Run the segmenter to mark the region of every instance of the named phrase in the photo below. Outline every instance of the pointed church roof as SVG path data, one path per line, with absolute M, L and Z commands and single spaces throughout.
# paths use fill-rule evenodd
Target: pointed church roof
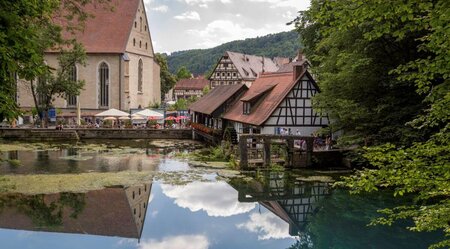
M 83 44 L 87 53 L 124 53 L 136 16 L 138 10 L 139 4 L 141 0 L 112 0 L 104 5 L 100 4 L 89 4 L 83 7 L 84 10 L 94 17 L 89 17 L 86 21 L 84 30 L 76 32 L 75 37 L 78 41 Z M 72 37 L 75 35 L 67 33 L 63 35 L 67 38 Z

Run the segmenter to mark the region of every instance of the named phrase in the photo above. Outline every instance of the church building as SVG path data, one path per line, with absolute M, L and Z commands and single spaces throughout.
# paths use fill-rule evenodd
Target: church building
M 161 99 L 160 92 L 160 67 L 155 60 L 150 30 L 143 0 L 111 0 L 107 9 L 101 6 L 87 5 L 84 10 L 93 16 L 86 21 L 85 28 L 74 35 L 77 41 L 83 44 L 87 54 L 86 65 L 75 65 L 72 70 L 72 77 L 77 80 L 85 80 L 85 85 L 79 96 L 71 96 L 66 99 L 58 98 L 53 101 L 54 107 L 62 111 L 62 115 L 73 115 L 79 102 L 83 116 L 92 115 L 106 109 L 114 108 L 126 111 L 134 108 L 145 107 L 154 103 L 160 103 Z M 34 107 L 34 103 L 29 82 L 18 81 L 18 103 L 23 110 L 28 110 Z M 47 65 L 58 68 L 58 53 L 50 51 L 45 56 Z

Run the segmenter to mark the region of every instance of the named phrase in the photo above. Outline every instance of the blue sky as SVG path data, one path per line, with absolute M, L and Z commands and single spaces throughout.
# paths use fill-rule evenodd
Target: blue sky
M 229 41 L 238 40 L 291 30 L 293 26 L 287 26 L 286 23 L 294 19 L 298 11 L 307 9 L 309 6 L 309 0 L 143 0 L 146 6 L 147 14 L 155 52 L 171 52 L 175 51 L 199 48 L 208 48 L 216 46 Z

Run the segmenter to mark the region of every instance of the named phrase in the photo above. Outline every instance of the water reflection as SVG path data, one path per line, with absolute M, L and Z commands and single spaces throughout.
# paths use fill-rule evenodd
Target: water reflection
M 238 198 L 239 202 L 257 202 L 289 225 L 289 235 L 293 236 L 297 236 L 305 230 L 309 217 L 317 211 L 321 200 L 326 196 L 330 194 L 330 187 L 328 183 L 320 182 L 304 182 L 296 180 L 294 176 L 288 173 L 280 172 L 268 172 L 258 172 L 253 180 L 249 182 L 236 179 L 231 182 L 231 185 L 237 189 L 239 193 Z M 265 227 L 260 224 L 271 224 L 270 229 L 279 228 L 283 226 L 278 221 L 268 214 L 255 214 L 250 217 L 250 221 L 239 225 L 242 228 L 252 231 L 268 231 L 270 226 Z M 270 239 L 269 232 L 264 235 L 260 236 L 260 239 Z M 278 229 L 276 237 L 282 237 L 287 235 L 281 235 L 281 229 Z M 272 231 L 271 236 L 274 237 Z
M 140 239 L 142 232 L 149 200 L 152 184 L 148 183 L 129 187 L 121 187 L 107 188 L 100 190 L 90 191 L 86 193 L 66 193 L 33 195 L 11 194 L 5 194 L 0 196 L 0 228 L 35 231 L 111 236 Z

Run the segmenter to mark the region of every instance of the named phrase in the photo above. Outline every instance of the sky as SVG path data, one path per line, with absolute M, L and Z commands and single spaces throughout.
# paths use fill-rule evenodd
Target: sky
M 144 0 L 152 39 L 155 52 L 166 53 L 188 49 L 209 48 L 231 41 L 257 37 L 280 32 L 292 30 L 293 26 L 285 25 L 296 17 L 298 11 L 308 9 L 310 0 Z

